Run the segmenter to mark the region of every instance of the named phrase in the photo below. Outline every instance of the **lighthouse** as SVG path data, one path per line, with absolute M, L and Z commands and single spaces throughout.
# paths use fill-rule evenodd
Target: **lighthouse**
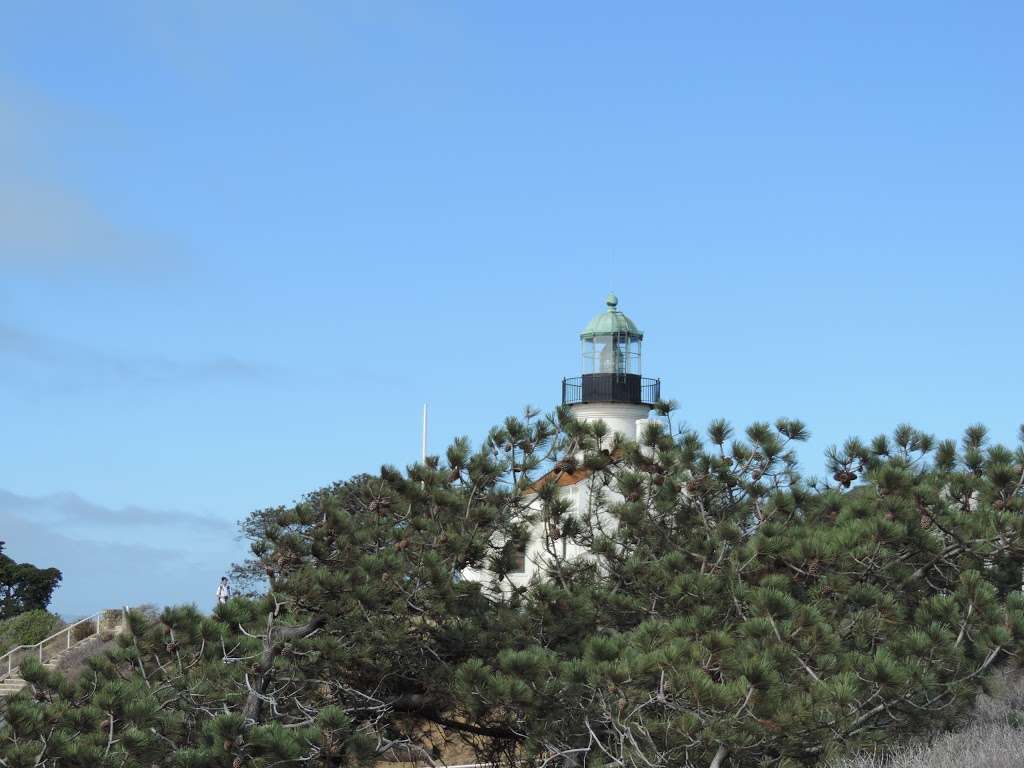
M 576 418 L 585 421 L 603 420 L 612 431 L 632 440 L 637 438 L 639 422 L 645 422 L 652 407 L 660 398 L 660 379 L 642 377 L 642 348 L 643 333 L 632 320 L 619 309 L 617 296 L 613 293 L 606 297 L 606 310 L 593 318 L 580 334 L 581 350 L 581 375 L 562 379 L 562 404 L 570 407 Z
M 660 399 L 660 379 L 642 377 L 641 360 L 642 331 L 618 307 L 618 299 L 613 293 L 606 297 L 606 310 L 593 318 L 580 334 L 581 350 L 581 375 L 562 379 L 562 403 L 570 408 L 576 418 L 583 421 L 602 421 L 610 428 L 605 441 L 610 445 L 616 434 L 634 441 L 641 435 L 652 407 Z M 562 558 L 569 560 L 589 555 L 586 545 L 569 541 L 567 537 L 552 538 L 550 530 L 543 520 L 535 519 L 525 547 L 516 553 L 515 566 L 496 589 L 506 591 L 513 587 L 522 587 L 543 570 L 556 548 Z M 533 484 L 527 505 L 539 517 L 544 503 L 536 491 L 549 481 L 554 479 L 559 497 L 567 502 L 573 513 L 586 509 L 590 499 L 592 471 L 584 467 L 567 472 L 555 467 Z M 485 568 L 466 568 L 461 575 L 468 580 L 486 583 L 493 575 Z M 604 487 L 601 492 L 608 498 L 621 498 L 617 491 Z M 615 521 L 608 518 L 603 524 L 609 529 L 615 526 Z

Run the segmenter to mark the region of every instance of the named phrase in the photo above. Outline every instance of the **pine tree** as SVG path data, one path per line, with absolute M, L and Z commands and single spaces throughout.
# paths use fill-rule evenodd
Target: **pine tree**
M 548 761 L 565 765 L 679 766 L 815 765 L 836 754 L 951 723 L 971 701 L 993 665 L 1018 652 L 1024 632 L 1024 450 L 989 444 L 984 429 L 971 426 L 959 446 L 905 426 L 867 443 L 854 439 L 829 451 L 827 480 L 802 477 L 793 447 L 808 436 L 797 420 L 753 424 L 739 437 L 726 421 L 712 422 L 705 435 L 672 427 L 670 403 L 660 405 L 665 424 L 649 426 L 636 444 L 610 435 L 604 425 L 577 422 L 565 409 L 543 418 L 531 411 L 492 430 L 476 450 L 462 437 L 440 456 L 400 471 L 391 467 L 313 492 L 295 506 L 258 511 L 252 518 L 253 558 L 245 567 L 266 574 L 265 597 L 233 600 L 206 618 L 193 609 L 171 609 L 153 621 L 136 614 L 118 652 L 98 660 L 74 684 L 29 664 L 32 691 L 11 699 L 0 739 L 0 758 L 10 766 L 170 766 L 359 765 L 383 756 L 433 761 L 456 734 L 484 759 Z M 525 539 L 540 536 L 544 553 L 540 577 L 523 589 L 508 578 Z M 587 504 L 570 507 L 557 484 L 568 474 L 584 485 Z M 490 574 L 483 582 L 461 577 L 468 568 Z M 560 546 L 567 541 L 584 548 L 581 557 Z

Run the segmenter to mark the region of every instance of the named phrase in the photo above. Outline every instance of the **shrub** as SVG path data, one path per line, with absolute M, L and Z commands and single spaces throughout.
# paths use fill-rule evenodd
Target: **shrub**
M 1018 670 L 1003 669 L 997 672 L 987 683 L 990 693 L 979 696 L 968 720 L 953 732 L 927 735 L 879 750 L 876 754 L 865 753 L 836 762 L 830 768 L 959 768 L 963 766 L 984 766 L 988 768 L 1016 768 L 1024 763 L 1024 735 L 1021 731 L 1024 714 L 1020 709 L 1024 702 L 1024 673 Z
M 38 609 L 20 614 L 12 618 L 0 621 L 0 654 L 5 654 L 12 648 L 21 645 L 30 645 L 40 642 L 60 629 L 63 624 L 60 618 L 44 610 Z
M 78 642 L 86 638 L 96 634 L 97 625 L 95 619 L 77 624 L 72 630 L 72 642 Z

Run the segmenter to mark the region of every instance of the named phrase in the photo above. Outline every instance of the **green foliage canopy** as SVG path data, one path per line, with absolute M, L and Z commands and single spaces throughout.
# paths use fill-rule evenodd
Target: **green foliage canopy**
M 42 569 L 28 563 L 18 563 L 3 552 L 4 542 L 0 541 L 0 620 L 7 619 L 27 611 L 46 609 L 54 592 L 61 579 L 61 572 L 55 568 Z
M 652 424 L 635 444 L 610 435 L 604 425 L 579 423 L 567 412 L 505 420 L 475 451 L 461 438 L 445 454 L 401 472 L 391 467 L 316 491 L 294 506 L 256 513 L 253 562 L 269 579 L 266 597 L 233 600 L 207 618 L 190 609 L 171 609 L 153 622 L 135 614 L 121 648 L 72 684 L 38 668 L 25 671 L 36 695 L 13 699 L 0 738 L 0 757 L 11 766 L 353 766 L 381 756 L 436 760 L 443 739 L 457 733 L 486 759 L 517 759 L 568 765 L 678 766 L 815 765 L 829 756 L 949 722 L 968 705 L 993 662 L 1018 652 L 1024 632 L 1024 449 L 989 445 L 983 429 L 972 426 L 961 443 L 939 442 L 907 425 L 867 443 L 854 439 L 828 452 L 830 480 L 802 478 L 792 446 L 808 434 L 797 420 L 753 424 L 739 437 L 727 422 L 714 422 L 705 436 L 672 426 L 670 405 L 664 404 L 664 425 Z M 513 577 L 515 554 L 528 538 L 541 543 L 540 576 L 526 586 Z M 558 481 L 575 480 L 577 504 L 569 504 Z

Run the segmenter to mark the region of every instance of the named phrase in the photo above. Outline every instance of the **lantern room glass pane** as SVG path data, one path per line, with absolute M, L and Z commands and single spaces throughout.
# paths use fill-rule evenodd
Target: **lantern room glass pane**
M 583 366 L 583 374 L 595 373 L 640 374 L 640 338 L 629 334 L 611 334 L 597 336 L 582 341 Z
M 596 364 L 595 345 L 593 339 L 587 339 L 582 341 L 582 372 L 585 374 L 596 373 Z

